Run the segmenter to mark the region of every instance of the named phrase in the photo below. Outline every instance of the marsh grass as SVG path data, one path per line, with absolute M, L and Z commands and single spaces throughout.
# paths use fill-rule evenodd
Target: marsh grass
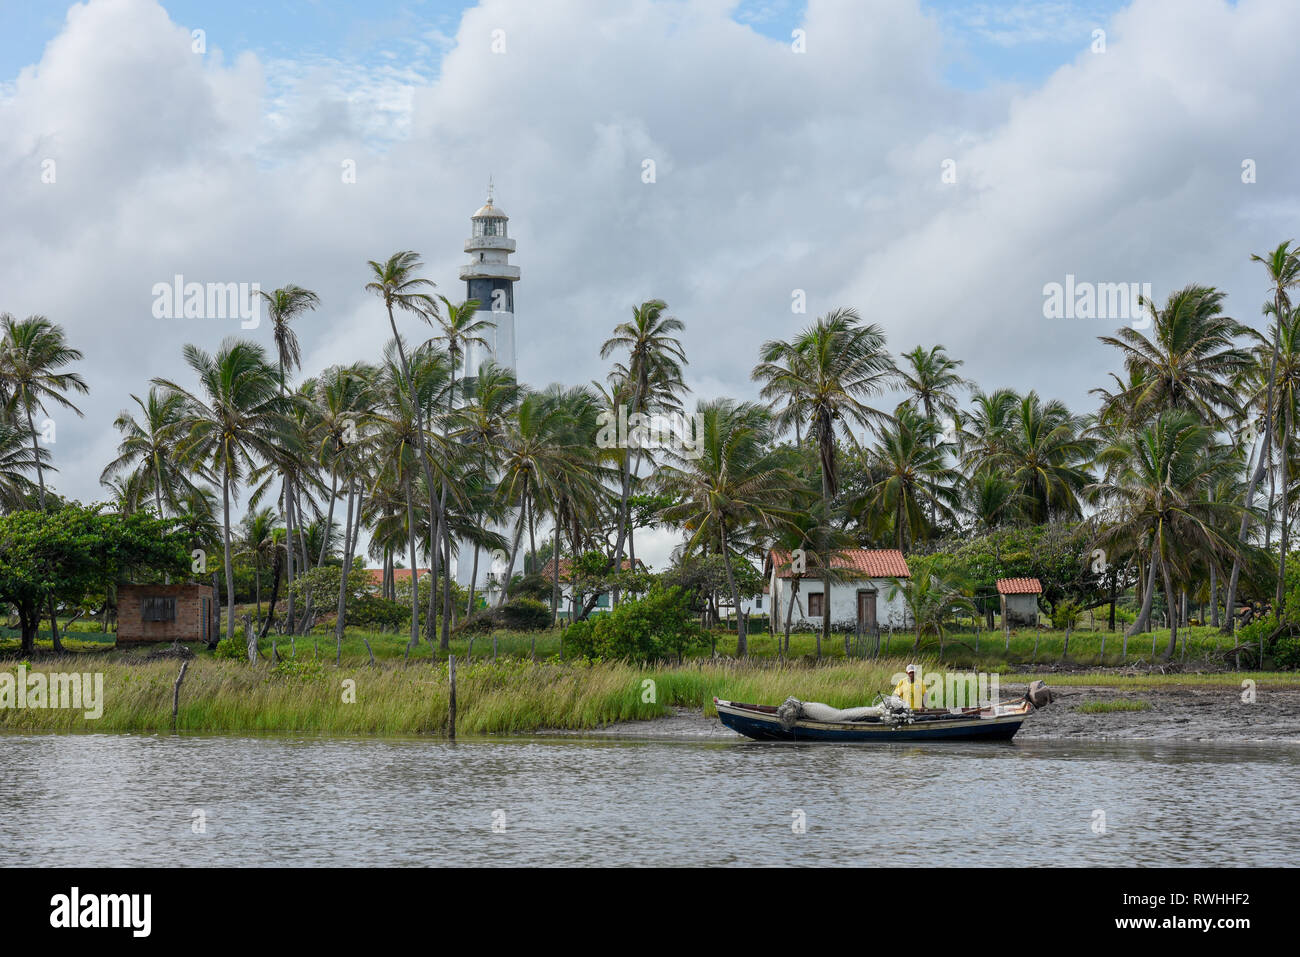
M 745 701 L 778 703 L 788 695 L 844 707 L 870 701 L 904 665 L 903 660 L 825 665 L 756 665 L 720 662 L 644 668 L 624 663 L 533 662 L 521 659 L 502 659 L 495 663 L 479 661 L 457 666 L 458 734 L 529 732 L 544 729 L 594 729 L 613 722 L 660 717 L 675 707 L 693 708 L 714 716 L 713 696 Z M 176 728 L 182 731 L 311 733 L 345 735 L 446 734 L 448 717 L 448 665 L 407 665 L 383 660 L 377 668 L 355 663 L 295 669 L 199 657 L 191 663 L 182 686 Z M 172 687 L 179 669 L 176 662 L 125 661 L 87 655 L 30 664 L 28 671 L 89 671 L 103 673 L 104 709 L 100 720 L 86 719 L 81 709 L 0 709 L 0 729 L 109 732 L 171 730 Z M 344 700 L 354 690 L 354 702 Z
M 1150 702 L 1144 700 L 1123 699 L 1107 701 L 1094 701 L 1081 704 L 1075 709 L 1079 712 L 1089 714 L 1119 712 L 1136 712 L 1150 710 L 1151 706 Z

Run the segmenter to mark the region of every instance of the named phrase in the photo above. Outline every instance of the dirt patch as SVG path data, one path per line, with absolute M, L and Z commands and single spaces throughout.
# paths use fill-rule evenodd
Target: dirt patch
M 1038 738 L 1148 739 L 1189 741 L 1300 742 L 1300 688 L 1255 688 L 1255 701 L 1244 703 L 1239 685 L 1185 687 L 1137 688 L 1074 686 L 1053 688 L 1055 702 L 1031 715 L 1017 737 Z M 1079 710 L 1081 705 L 1096 702 L 1146 702 L 1150 708 L 1138 711 L 1115 710 L 1091 713 Z M 1013 687 L 1004 689 L 1006 695 L 1018 695 L 1023 689 Z
M 1086 738 L 1094 740 L 1140 740 L 1246 742 L 1286 742 L 1300 744 L 1300 688 L 1256 688 L 1254 703 L 1243 703 L 1239 686 L 1215 686 L 1132 689 L 1111 687 L 1068 686 L 1052 688 L 1056 700 L 1029 717 L 1016 738 Z M 553 732 L 571 734 L 582 733 L 630 738 L 667 738 L 697 740 L 738 739 L 742 736 L 724 727 L 716 717 L 707 717 L 699 710 L 678 707 L 668 716 L 652 720 L 620 722 L 589 732 Z M 1090 712 L 1079 711 L 1081 705 L 1099 702 L 1146 702 L 1146 710 Z M 1002 689 L 1004 699 L 1020 696 L 1024 686 L 1007 686 Z

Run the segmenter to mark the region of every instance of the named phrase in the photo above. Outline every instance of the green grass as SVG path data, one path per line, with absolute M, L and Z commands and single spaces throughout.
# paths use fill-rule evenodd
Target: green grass
M 778 703 L 789 694 L 843 708 L 871 700 L 903 666 L 903 659 L 823 665 L 706 663 L 644 668 L 624 663 L 564 663 L 503 659 L 460 665 L 457 670 L 458 732 L 464 734 L 528 732 L 543 729 L 594 729 L 612 722 L 660 717 L 676 706 L 716 714 L 711 698 Z M 448 729 L 448 669 L 445 662 L 407 665 L 385 660 L 377 668 L 350 662 L 341 667 L 307 658 L 280 668 L 200 657 L 191 663 L 181 689 L 178 730 L 222 732 L 288 732 L 345 735 L 392 734 L 445 734 Z M 0 729 L 109 732 L 170 730 L 172 689 L 179 667 L 175 661 L 133 662 L 86 656 L 83 660 L 36 663 L 28 671 L 80 670 L 103 674 L 104 712 L 99 720 L 86 719 L 81 710 L 0 708 Z M 356 700 L 344 701 L 351 688 Z
M 1150 702 L 1143 700 L 1138 700 L 1120 699 L 1122 700 L 1100 701 L 1087 702 L 1079 706 L 1074 710 L 1088 714 L 1118 712 L 1132 712 L 1145 711 L 1151 708 Z
M 843 634 L 822 643 L 822 660 L 815 659 L 816 635 L 792 634 L 790 659 L 778 659 L 776 638 L 763 633 L 750 636 L 750 658 L 735 661 L 736 636 L 718 634 L 715 660 L 708 649 L 680 664 L 643 667 L 622 663 L 591 663 L 561 658 L 564 634 L 559 630 L 531 634 L 499 633 L 495 636 L 453 639 L 450 650 L 458 659 L 459 732 L 463 734 L 528 732 L 543 729 L 593 729 L 618 721 L 655 718 L 681 706 L 713 715 L 712 698 L 776 704 L 789 695 L 842 708 L 870 702 L 910 660 L 920 660 L 926 669 L 1000 671 L 1004 685 L 1044 678 L 1052 685 L 1093 685 L 1140 690 L 1174 686 L 1237 685 L 1248 678 L 1262 685 L 1300 686 L 1300 672 L 1234 672 L 1222 652 L 1231 645 L 1215 628 L 1190 630 L 1188 662 L 1175 673 L 1143 673 L 1147 666 L 1169 667 L 1150 655 L 1151 636 L 1130 639 L 1128 659 L 1121 659 L 1122 638 L 1107 633 L 1105 661 L 1100 660 L 1100 632 L 1074 632 L 1068 661 L 1062 662 L 1063 632 L 1022 630 L 1012 634 L 1008 653 L 1002 633 L 983 633 L 977 654 L 973 632 L 949 635 L 939 658 L 939 641 L 928 637 L 916 654 L 911 633 L 883 637 L 880 660 L 870 660 L 874 647 L 866 641 L 852 649 L 856 657 L 846 661 Z M 183 684 L 177 726 L 182 730 L 225 732 L 289 732 L 335 734 L 446 734 L 448 718 L 447 654 L 422 643 L 405 662 L 407 635 L 349 629 L 344 638 L 342 664 L 336 668 L 332 633 L 276 639 L 278 656 L 290 662 L 278 668 L 219 658 L 200 646 Z M 0 729 L 155 731 L 171 728 L 171 688 L 179 667 L 176 661 L 143 662 L 150 646 L 114 650 L 97 631 L 74 631 L 63 640 L 71 658 L 51 659 L 49 638 L 39 642 L 31 665 L 40 670 L 103 673 L 106 711 L 99 721 L 86 720 L 80 711 L 0 708 Z M 17 635 L 0 636 L 0 669 L 14 669 L 19 646 Z M 1085 669 L 1101 665 L 1134 667 L 1136 675 Z M 369 639 L 379 665 L 371 668 L 363 639 Z M 1126 706 L 1104 701 L 1091 710 L 1112 710 Z M 347 687 L 355 687 L 355 704 L 342 700 Z M 269 660 L 271 641 L 259 646 Z

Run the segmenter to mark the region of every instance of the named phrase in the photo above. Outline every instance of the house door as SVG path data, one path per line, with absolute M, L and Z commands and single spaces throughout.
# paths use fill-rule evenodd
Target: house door
M 858 591 L 857 621 L 862 630 L 867 631 L 873 630 L 877 623 L 877 594 L 876 590 Z

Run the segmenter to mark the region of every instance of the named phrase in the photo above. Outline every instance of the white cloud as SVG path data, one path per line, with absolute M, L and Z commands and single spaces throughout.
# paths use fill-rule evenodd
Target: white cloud
M 914 4 L 809 3 L 806 55 L 731 19 L 732 2 L 510 3 L 490 0 L 465 15 L 451 40 L 429 31 L 419 41 L 447 53 L 435 70 L 413 47 L 369 65 L 191 54 L 189 33 L 152 0 L 95 0 L 72 8 L 62 34 L 1 93 L 0 310 L 50 315 L 86 353 L 86 420 L 59 424 L 57 488 L 88 500 L 117 440 L 111 419 L 155 375 L 177 375 L 183 341 L 214 349 L 231 324 L 152 320 L 150 287 L 179 273 L 197 281 L 296 282 L 319 291 L 324 307 L 300 324 L 307 367 L 377 355 L 386 329 L 381 310 L 364 295 L 365 261 L 408 247 L 422 251 L 441 290 L 455 297 L 469 218 L 491 173 L 519 246 L 518 330 L 521 377 L 535 385 L 603 376 L 598 345 L 638 300 L 660 295 L 687 324 L 688 380 L 704 395 L 754 396 L 749 374 L 762 339 L 791 335 L 821 310 L 848 303 L 884 326 L 896 350 L 941 341 L 983 385 L 1033 387 L 1082 406 L 1115 362 L 1095 341 L 1104 324 L 1044 320 L 1041 287 L 1070 273 L 1095 281 L 1151 281 L 1158 297 L 1192 280 L 1227 287 L 1234 315 L 1254 320 L 1265 283 L 1247 257 L 1286 238 L 1294 227 L 1296 140 L 1279 106 L 1300 71 L 1287 45 L 1300 25 L 1300 7 L 1259 2 L 1139 2 L 1110 21 L 1106 54 L 1083 53 L 1037 90 L 969 92 L 944 85 L 940 24 Z M 807 290 L 809 315 L 790 314 L 792 289 Z M 1242 159 L 1258 162 L 1259 183 L 1240 183 Z M 941 162 L 956 160 L 957 185 L 940 183 Z M 57 161 L 57 184 L 41 183 L 42 159 Z M 658 182 L 641 183 L 642 160 L 656 161 Z M 342 183 L 341 163 L 356 161 L 357 183 Z M 490 51 L 495 29 L 505 30 L 506 54 Z

